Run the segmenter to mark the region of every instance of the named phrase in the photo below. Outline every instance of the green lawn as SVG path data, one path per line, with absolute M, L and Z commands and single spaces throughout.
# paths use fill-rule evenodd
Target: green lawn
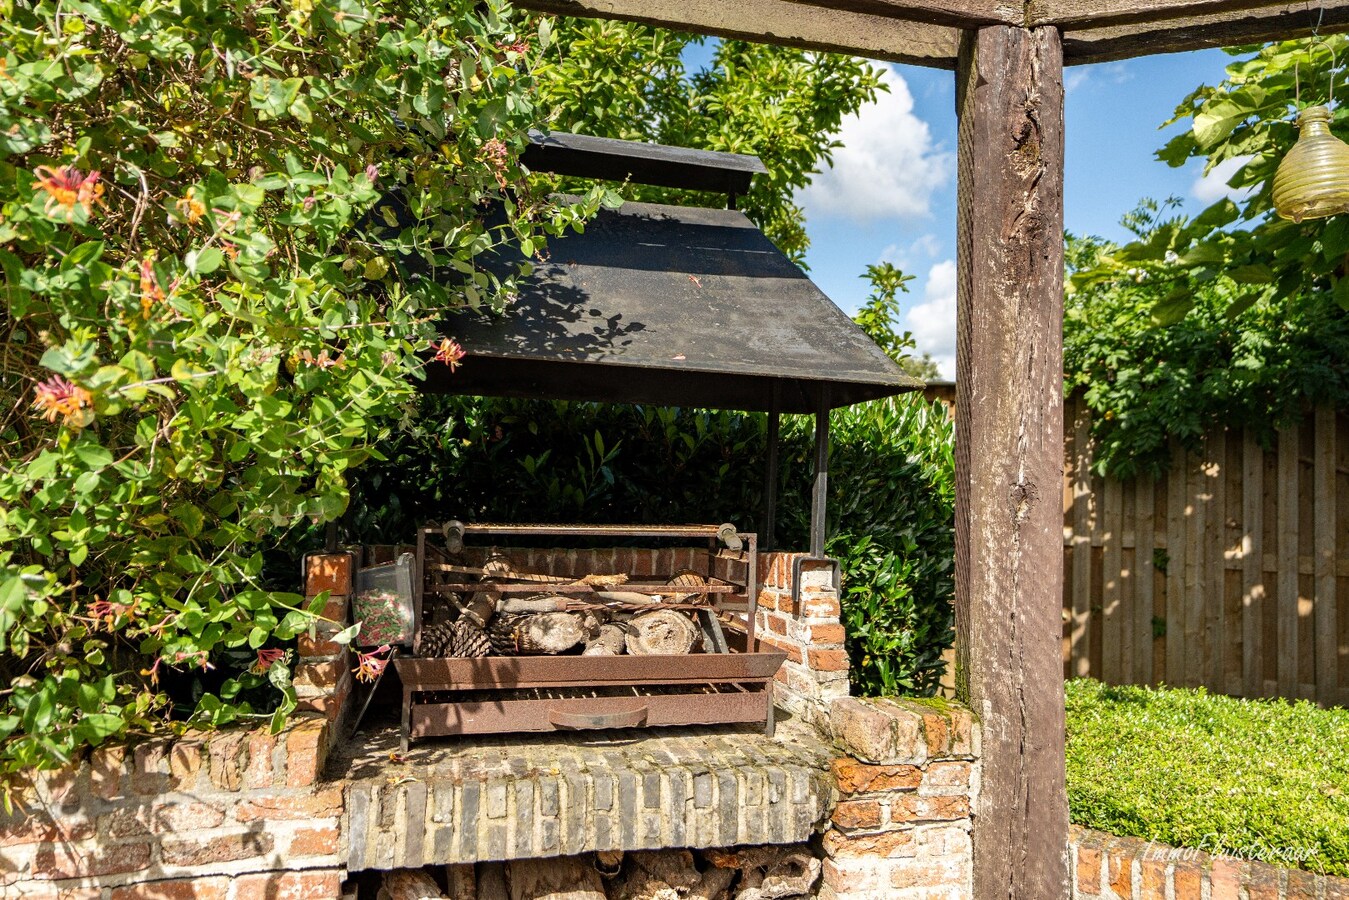
M 1329 874 L 1349 875 L 1349 709 L 1321 709 L 1308 702 L 1254 701 L 1211 695 L 1202 690 L 1106 686 L 1091 680 L 1074 680 L 1067 683 L 1067 781 L 1072 822 L 1110 833 L 1219 852 L 1226 851 Z

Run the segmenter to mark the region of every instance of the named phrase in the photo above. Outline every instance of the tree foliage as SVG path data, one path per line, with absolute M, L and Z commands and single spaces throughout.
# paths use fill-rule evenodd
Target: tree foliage
M 916 358 L 911 352 L 917 347 L 911 333 L 896 331 L 900 316 L 899 293 L 908 291 L 908 284 L 914 276 L 906 274 L 889 262 L 868 265 L 864 277 L 872 284 L 872 292 L 854 317 L 855 321 L 864 332 L 909 374 L 924 380 L 934 380 L 940 376 L 937 364 L 928 353 Z
M 555 20 L 555 39 L 536 71 L 542 105 L 550 111 L 550 124 L 554 129 L 609 137 L 758 155 L 769 171 L 755 177 L 751 190 L 737 205 L 792 259 L 801 264 L 809 244 L 803 211 L 793 198 L 830 159 L 841 121 L 884 90 L 878 70 L 862 59 L 731 40 L 718 41 L 707 65 L 690 72 L 685 61 L 690 51 L 701 52 L 704 38 L 643 25 L 611 21 L 563 18 Z M 623 192 L 628 199 L 679 203 L 680 194 L 666 189 L 629 185 Z M 716 199 L 689 195 L 685 200 L 704 205 Z
M 294 703 L 279 645 L 314 621 L 298 596 L 264 589 L 261 551 L 289 529 L 335 518 L 347 507 L 349 470 L 370 456 L 372 441 L 406 410 L 427 351 L 436 310 L 458 303 L 497 305 L 510 290 L 474 267 L 472 259 L 506 234 L 525 239 L 559 229 L 597 204 L 560 209 L 530 194 L 514 156 L 536 116 L 527 66 L 531 37 L 514 32 L 499 0 L 475 4 L 358 0 L 246 3 L 233 0 L 0 0 L 0 266 L 4 270 L 0 365 L 0 674 L 0 773 L 66 761 L 82 745 L 163 728 L 172 716 L 209 726 L 274 709 L 276 723 Z M 504 197 L 510 214 L 500 234 L 484 226 L 483 203 Z M 410 280 L 399 275 L 404 254 L 444 277 Z M 375 204 L 383 191 L 397 190 L 407 211 L 402 220 Z M 206 673 L 194 690 L 168 691 L 186 673 Z M 268 683 L 279 689 L 259 706 L 249 693 Z
M 1333 36 L 1317 42 L 1292 41 L 1230 51 L 1237 56 L 1219 86 L 1200 86 L 1178 106 L 1174 120 L 1190 124 L 1158 153 L 1159 158 L 1176 167 L 1199 158 L 1208 173 L 1221 164 L 1241 163 L 1228 182 L 1237 199 L 1222 198 L 1193 218 L 1171 214 L 1167 205 L 1147 204 L 1126 219 L 1136 238 L 1118 247 L 1094 241 L 1070 243 L 1070 292 L 1065 330 L 1065 359 L 1070 384 L 1085 388 L 1099 446 L 1098 467 L 1119 474 L 1165 468 L 1167 438 L 1176 437 L 1193 446 L 1207 428 L 1220 423 L 1271 430 L 1298 417 L 1313 403 L 1343 403 L 1349 391 L 1349 216 L 1293 223 L 1272 212 L 1271 183 L 1276 168 L 1295 140 L 1294 110 L 1329 99 L 1332 54 L 1343 56 L 1349 37 Z M 1336 108 L 1331 128 L 1342 138 L 1349 136 L 1349 109 Z

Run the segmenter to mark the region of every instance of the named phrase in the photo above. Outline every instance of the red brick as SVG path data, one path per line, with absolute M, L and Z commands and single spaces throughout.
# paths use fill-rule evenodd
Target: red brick
M 822 862 L 822 882 L 838 894 L 871 897 L 883 897 L 888 895 L 888 865 L 880 865 L 873 859 L 842 859 L 838 860 L 827 858 Z
M 264 730 L 257 730 L 250 735 L 248 745 L 248 763 L 244 774 L 246 786 L 252 789 L 272 786 L 274 778 L 272 756 L 277 744 L 277 737 Z
M 951 861 L 926 861 L 910 860 L 891 868 L 890 873 L 890 883 L 895 889 L 918 888 L 945 889 L 951 881 L 953 867 Z
M 770 614 L 765 617 L 765 623 L 769 631 L 775 634 L 785 636 L 787 632 L 786 622 L 784 618 L 779 615 Z
M 1288 869 L 1284 873 L 1287 880 L 1285 896 L 1288 900 L 1316 900 L 1316 880 L 1313 874 L 1307 871 Z
M 812 670 L 837 672 L 842 671 L 847 671 L 849 667 L 849 658 L 846 650 L 824 649 L 817 649 L 813 647 L 808 650 L 809 665 Z
M 343 808 L 343 796 L 340 788 L 332 787 L 308 792 L 250 796 L 236 807 L 235 816 L 239 822 L 244 823 L 261 820 L 291 820 L 329 818 L 341 815 Z
M 841 613 L 840 601 L 835 596 L 804 596 L 801 602 L 801 616 L 808 619 L 815 618 L 837 619 Z
M 140 744 L 133 749 L 134 760 L 131 777 L 132 791 L 138 794 L 159 794 L 164 792 L 168 785 L 168 774 L 167 755 L 169 746 L 167 741 L 157 740 Z
M 149 843 L 135 843 L 98 846 L 67 844 L 45 844 L 40 847 L 33 861 L 31 871 L 34 878 L 55 880 L 112 875 L 141 871 L 149 867 L 151 852 Z
M 245 875 L 234 880 L 233 900 L 335 900 L 340 897 L 341 885 L 341 874 L 334 870 L 301 871 Z
M 22 894 L 20 900 L 102 900 L 102 889 L 97 887 L 58 887 L 52 886 L 44 889 L 29 890 Z
M 1210 900 L 1239 900 L 1239 887 L 1241 879 L 1240 866 L 1236 861 L 1226 858 L 1215 856 L 1210 873 Z
M 809 626 L 809 632 L 811 643 L 824 645 L 837 644 L 842 645 L 846 639 L 846 634 L 842 624 L 816 624 Z
M 891 806 L 891 821 L 896 822 L 935 821 L 949 821 L 969 817 L 969 797 L 963 796 L 923 797 L 912 795 L 902 795 L 893 800 Z
M 908 765 L 875 766 L 859 763 L 848 756 L 833 760 L 831 767 L 841 792 L 851 794 L 880 791 L 909 790 L 919 787 L 924 773 L 917 766 Z
M 1112 848 L 1107 851 L 1107 877 L 1110 888 L 1120 897 L 1128 898 L 1132 897 L 1132 870 L 1133 854 Z
M 312 597 L 326 591 L 333 594 L 348 595 L 351 591 L 353 560 L 351 554 L 318 554 L 309 556 L 306 561 L 306 595 Z
M 229 885 L 229 879 L 222 876 L 215 876 L 141 883 L 114 888 L 110 900 L 225 900 Z
M 245 731 L 219 733 L 212 736 L 208 745 L 210 783 L 221 790 L 234 791 L 240 790 L 243 784 L 243 773 L 247 763 L 246 756 L 247 748 L 251 735 Z
M 296 708 L 298 712 L 315 714 L 323 717 L 327 722 L 334 722 L 340 714 L 351 695 L 352 687 L 352 676 L 348 670 L 343 676 L 337 687 L 328 694 L 299 701 Z
M 967 789 L 970 783 L 971 765 L 966 762 L 953 761 L 955 762 L 936 762 L 929 764 L 923 775 L 923 787 L 931 789 L 948 789 L 952 788 Z
M 341 652 L 342 646 L 328 639 L 320 633 L 311 638 L 307 633 L 300 635 L 297 641 L 297 653 L 300 658 L 324 657 L 336 655 Z
M 1202 866 L 1195 862 L 1176 862 L 1173 874 L 1174 892 L 1175 900 L 1202 900 Z
M 935 757 L 946 755 L 950 742 L 950 732 L 947 719 L 943 715 L 933 712 L 928 712 L 923 715 L 923 727 L 929 755 Z
M 1165 900 L 1166 872 L 1166 862 L 1157 860 L 1140 859 L 1140 900 Z
M 803 664 L 803 659 L 800 647 L 784 638 L 775 638 L 771 636 L 762 636 L 759 640 L 763 643 L 773 647 L 786 653 L 788 659 L 792 662 L 798 664 Z
M 303 787 L 314 783 L 317 779 L 327 754 L 328 724 L 326 720 L 312 718 L 298 721 L 286 738 L 286 784 L 292 787 Z
M 202 766 L 204 742 L 196 739 L 187 739 L 176 742 L 169 751 L 170 789 L 177 791 L 192 791 L 196 786 Z
M 1096 895 L 1101 891 L 1101 853 L 1099 849 L 1079 846 L 1077 852 L 1076 874 L 1078 889 L 1081 893 Z
M 1248 900 L 1279 900 L 1279 871 L 1271 866 L 1254 864 L 1251 869 L 1246 888 Z M 1306 896 L 1315 898 L 1314 889 L 1311 894 Z
M 321 827 L 300 829 L 296 831 L 289 846 L 289 857 L 336 855 L 339 849 L 340 833 L 335 824 Z
M 293 682 L 297 688 L 314 688 L 320 690 L 328 690 L 334 688 L 345 671 L 344 661 L 340 659 L 334 659 L 321 662 L 306 662 L 296 666 Z
M 1325 900 L 1349 900 L 1349 878 L 1330 876 L 1326 876 L 1323 882 L 1325 894 L 1324 895 Z
M 248 834 L 223 835 L 210 838 L 185 837 L 164 840 L 161 847 L 162 862 L 169 865 L 195 866 L 232 861 L 265 855 L 272 852 L 275 843 L 271 834 Z
M 880 804 L 874 800 L 853 800 L 839 802 L 835 808 L 832 819 L 837 826 L 844 828 L 875 828 L 880 826 L 882 819 L 882 810 Z
M 16 809 L 15 817 L 0 821 L 0 847 L 40 843 L 64 843 L 87 840 L 95 836 L 95 825 L 83 816 L 62 816 L 55 818 L 45 811 L 36 811 L 26 817 Z
M 126 760 L 126 747 L 119 745 L 101 747 L 94 750 L 91 756 L 91 788 L 94 794 L 103 799 L 111 800 L 123 794 L 121 782 Z
M 349 598 L 345 595 L 331 596 L 319 614 L 323 618 L 344 627 L 348 623 L 349 607 Z
M 826 852 L 829 856 L 837 858 L 860 857 L 879 857 L 888 858 L 915 856 L 914 841 L 914 832 L 910 830 L 899 830 L 868 834 L 846 835 L 835 829 L 831 829 L 824 834 L 823 843 Z

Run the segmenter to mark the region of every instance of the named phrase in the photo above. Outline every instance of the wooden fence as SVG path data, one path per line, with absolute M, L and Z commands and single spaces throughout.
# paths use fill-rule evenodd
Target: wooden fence
M 1064 495 L 1065 587 L 1064 667 L 1066 676 L 1091 676 L 1109 682 L 1206 686 L 1212 691 L 1248 697 L 1281 696 L 1349 706 L 1349 416 L 1327 408 L 1279 434 L 1275 447 L 1264 450 L 1253 436 L 1231 428 L 1208 436 L 1202 454 L 1175 449 L 1169 473 L 1159 479 L 1113 480 L 1092 475 L 1088 416 L 1083 403 L 1070 399 L 1065 410 L 1066 450 Z

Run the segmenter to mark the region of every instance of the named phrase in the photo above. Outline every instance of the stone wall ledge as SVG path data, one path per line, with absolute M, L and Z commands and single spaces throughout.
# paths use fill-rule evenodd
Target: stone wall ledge
M 1120 837 L 1074 825 L 1069 829 L 1074 873 L 1072 896 L 1076 900 L 1258 900 L 1349 900 L 1349 878 L 1322 875 L 1256 860 L 1243 859 L 1127 837 Z
M 350 871 L 574 855 L 597 851 L 801 843 L 811 838 L 831 814 L 837 795 L 830 769 L 831 748 L 815 731 L 792 719 L 780 725 L 775 738 L 741 728 L 658 728 L 629 732 L 597 732 L 478 737 L 417 745 L 405 759 L 390 761 L 397 744 L 396 729 L 373 730 L 336 755 L 327 776 L 346 783 L 347 807 L 344 831 L 348 838 Z
M 862 762 L 883 765 L 925 765 L 930 761 L 948 759 L 976 759 L 979 755 L 979 732 L 971 711 L 955 703 L 941 700 L 925 701 L 848 697 L 833 701 L 829 711 L 829 723 L 835 741 L 842 752 Z

